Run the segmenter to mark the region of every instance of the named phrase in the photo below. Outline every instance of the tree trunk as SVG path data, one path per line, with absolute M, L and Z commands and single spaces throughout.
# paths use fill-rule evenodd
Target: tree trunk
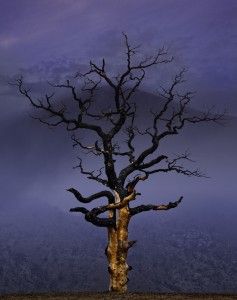
M 106 251 L 106 255 L 108 260 L 108 264 L 109 264 L 108 268 L 110 279 L 109 290 L 117 292 L 126 292 L 127 290 L 128 275 L 129 267 L 126 261 L 129 247 L 128 236 L 128 226 L 130 218 L 128 205 L 127 205 L 118 210 L 118 216 L 115 215 L 116 211 L 114 210 L 109 212 L 109 217 L 116 217 L 116 228 L 108 227 L 108 245 Z

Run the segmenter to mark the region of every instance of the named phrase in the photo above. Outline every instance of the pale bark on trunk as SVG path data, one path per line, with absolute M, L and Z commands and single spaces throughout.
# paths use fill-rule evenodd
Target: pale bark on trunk
M 130 217 L 128 204 L 117 211 L 118 216 L 115 215 L 116 211 L 114 210 L 109 211 L 109 216 L 116 218 L 116 227 L 108 227 L 108 245 L 106 250 L 106 254 L 108 261 L 109 266 L 108 267 L 109 275 L 110 279 L 109 290 L 117 292 L 126 292 L 127 290 L 128 275 L 129 267 L 127 263 L 127 256 L 129 247 L 128 236 L 128 228 Z M 116 202 L 121 201 L 118 198 Z M 117 198 L 119 196 L 115 194 Z

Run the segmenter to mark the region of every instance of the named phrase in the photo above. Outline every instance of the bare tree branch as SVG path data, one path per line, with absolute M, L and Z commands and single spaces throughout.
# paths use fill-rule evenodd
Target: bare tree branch
M 130 201 L 135 200 L 137 194 L 134 190 L 131 194 L 126 197 L 119 203 L 111 203 L 107 205 L 94 208 L 90 211 L 86 209 L 83 207 L 78 207 L 70 209 L 71 212 L 80 212 L 84 214 L 87 221 L 97 226 L 102 227 L 116 226 L 116 222 L 114 218 L 101 218 L 97 216 L 107 211 L 116 209 L 120 209 L 126 206 Z
M 160 156 L 155 159 L 154 159 L 147 163 L 144 163 L 139 166 L 139 170 L 141 171 L 145 171 L 147 175 L 148 175 L 161 172 L 167 172 L 174 171 L 181 174 L 189 176 L 204 177 L 208 178 L 207 177 L 197 169 L 195 170 L 190 170 L 185 168 L 182 164 L 178 164 L 179 161 L 185 161 L 194 162 L 191 158 L 190 160 L 189 154 L 190 153 L 186 152 L 185 153 L 174 158 L 170 160 L 167 156 Z M 162 160 L 165 162 L 166 166 L 164 167 L 151 170 L 148 169 L 161 161 Z
M 94 180 L 104 185 L 108 186 L 108 181 L 104 179 L 100 178 L 100 177 L 102 174 L 102 169 L 105 167 L 103 167 L 96 171 L 95 170 L 93 171 L 87 171 L 83 168 L 82 163 L 82 159 L 79 157 L 77 157 L 79 161 L 78 165 L 74 167 L 74 169 L 79 168 L 81 173 L 81 174 L 88 175 L 87 178 L 90 179 Z M 96 174 L 95 176 L 95 172 L 98 172 L 97 176 Z
M 147 211 L 154 210 L 154 211 L 161 210 L 168 210 L 174 208 L 176 208 L 181 202 L 183 198 L 184 197 L 180 197 L 177 201 L 173 202 L 170 202 L 166 205 L 163 204 L 159 205 L 151 205 L 153 204 L 146 205 L 142 205 L 132 208 L 130 208 L 130 212 L 131 216 L 133 216 L 140 213 Z
M 217 123 L 223 119 L 223 114 L 213 113 L 213 108 L 203 113 L 194 113 L 188 109 L 194 93 L 189 91 L 181 91 L 181 86 L 185 81 L 186 68 L 181 69 L 174 77 L 169 85 L 161 88 L 160 94 L 161 100 L 161 106 L 158 111 L 152 112 L 151 123 L 149 127 L 144 129 L 139 129 L 136 122 L 137 111 L 133 96 L 141 86 L 149 69 L 156 66 L 173 62 L 173 57 L 168 55 L 168 50 L 164 47 L 160 48 L 155 54 L 141 58 L 138 54 L 140 45 L 134 46 L 130 44 L 127 35 L 123 33 L 125 48 L 125 62 L 122 72 L 116 75 L 111 75 L 107 62 L 103 58 L 100 64 L 90 61 L 88 71 L 84 73 L 77 72 L 74 81 L 67 80 L 60 84 L 50 84 L 56 89 L 65 89 L 70 92 L 73 104 L 77 104 L 77 109 L 72 112 L 64 105 L 54 100 L 55 94 L 47 94 L 41 99 L 34 99 L 30 90 L 25 87 L 22 76 L 13 83 L 18 89 L 21 95 L 27 98 L 31 105 L 37 110 L 46 113 L 45 117 L 39 116 L 33 117 L 44 124 L 55 127 L 61 124 L 65 125 L 68 131 L 73 131 L 72 137 L 73 147 L 77 146 L 87 153 L 102 157 L 102 165 L 99 170 L 87 171 L 83 166 L 81 157 L 77 166 L 82 174 L 93 180 L 106 186 L 114 192 L 118 193 L 121 200 L 117 208 L 122 209 L 125 197 L 134 193 L 138 195 L 135 191 L 137 184 L 148 179 L 151 174 L 173 172 L 189 176 L 206 177 L 198 169 L 191 170 L 183 166 L 181 162 L 190 160 L 187 153 L 171 159 L 165 154 L 160 152 L 160 142 L 167 137 L 178 134 L 188 124 L 195 124 L 205 122 L 213 122 Z M 95 93 L 103 82 L 113 91 L 110 103 L 94 111 Z M 67 189 L 81 202 L 88 203 L 101 197 L 106 197 L 110 205 L 114 204 L 114 195 L 108 191 L 96 193 L 88 197 L 84 197 L 74 188 Z M 83 208 L 76 208 L 96 224 L 115 224 L 109 219 L 97 219 L 100 214 L 108 210 L 108 206 L 87 211 Z M 80 135 L 81 129 L 86 129 L 88 133 L 95 133 L 95 139 L 90 145 L 83 143 Z M 135 141 L 138 136 L 148 136 L 149 142 L 144 149 L 136 149 Z M 127 158 L 129 162 L 119 169 L 115 161 L 118 156 Z M 126 136 L 126 149 L 122 148 L 120 135 Z M 159 209 L 171 209 L 176 202 L 163 206 L 159 206 Z M 158 210 L 157 206 L 141 206 L 146 210 Z M 82 84 L 79 89 L 76 85 L 77 81 Z M 139 171 L 143 174 L 133 176 Z M 105 178 L 101 178 L 104 174 Z
M 49 126 L 56 126 L 60 124 L 65 124 L 68 131 L 74 131 L 78 129 L 87 129 L 95 132 L 102 138 L 104 138 L 105 134 L 100 126 L 83 122 L 82 117 L 81 111 L 80 109 L 77 118 L 70 118 L 66 116 L 66 108 L 64 107 L 58 109 L 53 105 L 51 100 L 52 96 L 45 95 L 46 103 L 40 100 L 36 101 L 30 94 L 30 89 L 25 89 L 23 82 L 23 77 L 17 79 L 15 83 L 10 84 L 17 86 L 20 93 L 21 94 L 26 97 L 34 108 L 45 112 L 49 114 L 48 117 L 49 118 L 55 117 L 58 120 L 55 122 L 50 122 L 42 118 L 36 117 L 39 121 Z
M 108 210 L 105 208 L 107 207 L 102 207 L 94 208 L 90 211 L 87 209 L 83 207 L 75 207 L 77 208 L 72 208 L 71 207 L 70 212 L 80 212 L 84 214 L 87 221 L 99 227 L 112 227 L 116 226 L 116 224 L 114 218 L 104 218 L 98 217 L 98 215 L 103 213 Z
M 87 197 L 83 197 L 79 191 L 73 188 L 70 188 L 66 190 L 70 192 L 71 192 L 79 202 L 85 203 L 89 203 L 100 198 L 105 197 L 107 198 L 109 203 L 113 203 L 114 202 L 114 198 L 113 194 L 109 191 L 102 191 L 91 195 Z

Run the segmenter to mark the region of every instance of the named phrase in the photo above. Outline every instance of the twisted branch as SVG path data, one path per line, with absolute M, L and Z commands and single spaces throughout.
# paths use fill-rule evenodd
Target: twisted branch
M 176 208 L 181 202 L 183 198 L 184 197 L 180 197 L 177 201 L 173 202 L 170 202 L 166 205 L 163 204 L 159 205 L 151 205 L 153 204 L 146 205 L 142 205 L 132 208 L 130 208 L 130 212 L 131 216 L 133 216 L 140 213 L 147 211 L 154 210 L 154 211 L 161 210 L 168 210 L 174 208 Z
M 87 197 L 83 197 L 79 191 L 73 188 L 70 188 L 66 190 L 70 192 L 71 192 L 79 202 L 85 203 L 89 203 L 93 201 L 94 200 L 104 197 L 106 197 L 107 198 L 109 203 L 113 203 L 114 202 L 114 198 L 113 194 L 109 191 L 101 191 L 97 193 L 91 195 Z

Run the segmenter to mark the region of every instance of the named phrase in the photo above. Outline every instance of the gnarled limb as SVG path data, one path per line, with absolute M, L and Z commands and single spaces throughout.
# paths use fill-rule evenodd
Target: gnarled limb
M 84 214 L 87 221 L 99 227 L 112 227 L 116 226 L 116 222 L 115 222 L 114 218 L 101 218 L 97 216 L 103 213 L 108 210 L 107 209 L 105 205 L 104 207 L 100 207 L 94 208 L 91 210 L 89 210 L 83 207 L 78 207 L 72 208 L 71 207 L 70 212 L 80 212 Z
M 127 184 L 126 187 L 128 194 L 129 194 L 133 192 L 136 185 L 139 181 L 146 181 L 144 180 L 148 179 L 149 174 L 145 171 L 144 170 L 145 175 L 139 175 L 134 177 L 134 179 Z
M 76 197 L 76 199 L 79 201 L 83 203 L 88 203 L 92 202 L 92 201 L 100 198 L 105 197 L 107 198 L 109 203 L 113 203 L 114 202 L 114 198 L 113 194 L 109 191 L 102 191 L 91 195 L 87 197 L 83 197 L 79 191 L 74 188 L 70 188 L 66 190 L 70 192 Z
M 136 199 L 136 195 L 140 195 L 140 193 L 136 193 L 136 192 L 134 189 L 131 194 L 130 194 L 124 198 L 119 202 L 118 203 L 114 203 L 107 205 L 107 209 L 110 210 L 116 209 L 120 209 L 126 206 L 130 202 Z
M 136 194 L 135 189 L 132 193 L 120 201 L 116 203 L 109 203 L 108 205 L 98 207 L 94 208 L 91 210 L 87 210 L 86 208 L 82 207 L 76 207 L 69 210 L 72 212 L 80 212 L 84 214 L 85 214 L 85 219 L 90 222 L 97 226 L 107 227 L 110 226 L 116 226 L 116 221 L 113 217 L 107 218 L 100 218 L 97 216 L 107 211 L 118 209 L 120 210 L 128 205 L 129 202 L 135 200 L 137 193 Z M 94 194 L 91 196 L 87 198 L 83 198 L 79 192 L 72 188 L 68 190 L 68 191 L 72 192 L 80 202 L 87 203 L 99 198 L 105 196 L 110 198 L 112 195 L 113 199 L 113 202 L 114 202 L 114 198 L 112 194 L 110 195 L 109 196 L 110 192 L 104 191 Z
M 157 211 L 158 210 L 168 210 L 177 207 L 181 202 L 183 198 L 183 196 L 181 196 L 177 201 L 173 202 L 169 202 L 168 204 L 154 205 L 150 204 L 146 205 L 141 205 L 136 207 L 130 208 L 130 215 L 133 216 L 140 213 L 147 211 L 153 210 Z

